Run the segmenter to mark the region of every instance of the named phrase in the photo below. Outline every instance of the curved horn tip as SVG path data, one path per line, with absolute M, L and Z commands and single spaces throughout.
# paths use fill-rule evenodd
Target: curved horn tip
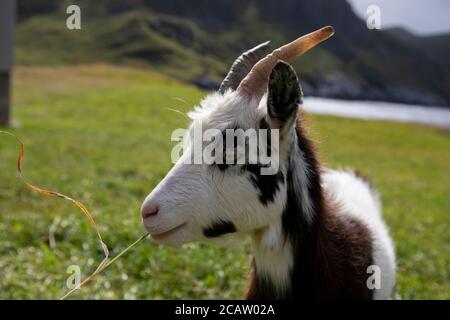
M 334 27 L 333 27 L 329 25 L 324 27 L 318 30 L 320 30 L 320 31 L 327 34 L 328 36 L 329 37 L 333 35 L 334 35 L 335 31 Z
M 261 58 L 263 58 L 266 54 L 270 53 L 270 40 L 264 42 L 259 44 L 252 48 L 244 52 L 243 54 L 246 54 L 251 52 L 255 52 L 259 51 L 262 55 L 264 53 L 264 54 Z M 265 54 L 264 52 L 264 51 L 266 52 Z
M 250 52 L 254 52 L 261 49 L 261 53 L 263 49 L 264 50 L 270 50 L 269 46 L 271 41 L 269 40 L 262 43 L 261 43 L 245 52 L 244 53 L 244 54 Z M 268 51 L 267 54 L 269 53 Z

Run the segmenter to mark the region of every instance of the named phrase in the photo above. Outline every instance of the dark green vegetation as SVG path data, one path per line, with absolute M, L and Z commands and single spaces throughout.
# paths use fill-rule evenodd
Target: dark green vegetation
M 139 206 L 145 197 L 170 168 L 171 134 L 173 129 L 186 126 L 189 122 L 185 116 L 167 109 L 176 109 L 186 113 L 206 93 L 159 74 L 102 65 L 89 65 L 74 67 L 22 67 L 17 69 L 14 78 L 14 118 L 21 126 L 11 130 L 22 138 L 26 146 L 25 175 L 37 185 L 65 193 L 83 201 L 91 211 L 99 226 L 105 240 L 114 255 L 145 233 L 140 221 Z M 307 125 L 316 141 L 323 159 L 330 167 L 353 167 L 369 177 L 381 193 L 384 205 L 384 214 L 395 242 L 398 259 L 398 276 L 395 297 L 406 299 L 449 299 L 450 231 L 449 217 L 450 135 L 448 131 L 424 126 L 374 121 L 364 121 L 322 116 L 307 116 Z M 0 298 L 59 298 L 66 291 L 67 267 L 73 264 L 79 265 L 84 276 L 90 274 L 102 258 L 102 251 L 88 222 L 78 208 L 60 199 L 45 197 L 26 188 L 16 175 L 17 145 L 9 136 L 0 136 Z M 78 293 L 76 298 L 241 298 L 245 290 L 250 261 L 248 245 L 223 248 L 202 244 L 191 244 L 179 249 L 171 249 L 147 240 L 133 249 Z
M 436 37 L 417 37 L 404 31 L 373 31 L 367 29 L 365 22 L 356 17 L 345 0 L 321 0 L 309 1 L 287 0 L 236 1 L 224 0 L 198 0 L 194 1 L 176 0 L 100 0 L 96 1 L 22 0 L 18 2 L 20 23 L 17 34 L 16 61 L 20 64 L 54 65 L 104 61 L 141 66 L 151 66 L 166 74 L 195 83 L 201 87 L 214 87 L 223 77 L 232 61 L 244 50 L 264 41 L 272 40 L 274 47 L 325 25 L 334 25 L 337 35 L 303 58 L 297 65 L 301 71 L 305 93 L 311 95 L 376 100 L 386 100 L 425 104 L 450 105 L 450 82 L 448 54 L 450 48 L 448 36 Z M 66 9 L 68 4 L 79 4 L 82 11 L 82 31 L 72 31 L 65 29 Z

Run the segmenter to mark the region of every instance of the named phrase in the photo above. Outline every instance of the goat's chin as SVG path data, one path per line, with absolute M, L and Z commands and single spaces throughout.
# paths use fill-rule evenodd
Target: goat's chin
M 182 225 L 179 227 L 175 229 L 177 230 L 172 230 L 166 233 L 153 235 L 151 234 L 152 239 L 164 245 L 175 247 L 179 247 L 184 244 L 194 241 L 195 239 L 189 229 L 186 225 Z

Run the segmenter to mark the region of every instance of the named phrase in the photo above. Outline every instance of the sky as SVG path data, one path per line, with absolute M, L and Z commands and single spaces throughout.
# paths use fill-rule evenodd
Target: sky
M 450 0 L 347 0 L 352 6 L 356 14 L 365 20 L 368 17 L 366 11 L 369 5 L 377 5 L 380 7 L 381 21 L 381 29 L 400 26 L 418 35 L 429 35 L 443 33 L 450 33 Z

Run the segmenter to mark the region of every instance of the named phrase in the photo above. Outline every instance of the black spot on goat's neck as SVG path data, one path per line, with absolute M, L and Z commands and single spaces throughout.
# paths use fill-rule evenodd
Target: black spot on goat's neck
M 299 123 L 296 124 L 296 137 L 297 145 L 293 147 L 301 151 L 296 154 L 303 159 L 296 159 L 305 163 L 301 168 L 292 166 L 297 161 L 290 161 L 290 167 L 287 174 L 287 202 L 284 210 L 282 214 L 282 228 L 286 241 L 289 241 L 291 245 L 294 263 L 291 271 L 291 289 L 289 292 L 289 298 L 294 299 L 310 299 L 314 294 L 314 274 L 321 271 L 314 270 L 314 261 L 315 247 L 317 240 L 317 222 L 321 220 L 325 210 L 324 196 L 321 184 L 320 164 L 313 145 L 312 141 L 307 137 L 306 133 Z M 300 176 L 307 179 L 306 184 L 306 190 L 297 190 L 298 186 L 294 179 L 300 179 L 298 170 L 308 170 Z M 306 200 L 308 201 L 311 212 L 304 212 L 304 204 L 301 202 Z M 307 194 L 302 196 L 299 192 Z M 314 217 L 310 217 L 312 211 Z
M 323 192 L 321 184 L 321 173 L 320 164 L 311 140 L 307 136 L 303 128 L 297 123 L 296 130 L 296 138 L 297 144 L 292 148 L 297 148 L 300 152 L 293 152 L 291 157 L 298 156 L 302 157 L 296 161 L 290 160 L 286 179 L 287 183 L 287 202 L 282 215 L 282 221 L 283 233 L 287 239 L 289 239 L 294 246 L 307 240 L 304 236 L 310 233 L 309 229 L 310 212 L 304 212 L 305 208 L 303 201 L 308 201 L 310 209 L 313 213 L 312 220 L 317 219 L 317 215 L 321 215 L 325 209 L 325 205 Z M 308 180 L 301 184 L 306 186 L 306 189 L 298 190 L 299 184 L 294 181 L 302 178 Z M 301 167 L 294 165 L 300 162 L 304 162 Z M 306 172 L 300 172 L 300 170 L 306 170 Z
M 203 229 L 203 233 L 206 237 L 211 238 L 218 237 L 227 234 L 236 232 L 237 230 L 234 224 L 230 221 L 219 220 L 212 223 L 212 224 L 207 227 Z

